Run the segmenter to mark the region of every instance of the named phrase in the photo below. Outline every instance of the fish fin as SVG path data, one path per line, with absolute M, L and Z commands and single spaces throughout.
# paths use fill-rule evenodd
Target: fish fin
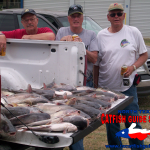
M 31 85 L 29 83 L 26 91 L 28 93 L 32 93 L 33 92 L 32 89 Z
M 19 105 L 17 103 L 8 104 L 11 106 L 16 107 Z
M 32 101 L 28 100 L 23 103 L 25 103 L 31 106 L 32 106 Z
M 89 126 L 90 122 L 87 118 L 86 121 L 87 119 L 87 128 Z
M 39 110 L 40 113 L 45 113 L 41 110 Z
M 57 97 L 56 96 L 55 92 L 53 95 L 53 98 Z
M 57 102 L 56 105 L 65 105 L 63 103 Z
M 96 94 L 94 94 L 93 93 L 92 98 L 96 98 Z
M 66 99 L 67 99 L 67 95 L 66 91 L 63 95 L 63 98 Z
M 49 128 L 48 132 L 51 132 L 52 130 L 50 127 Z
M 47 87 L 45 83 L 43 83 L 43 88 L 46 89 L 47 89 Z
M 63 122 L 63 118 L 64 117 L 60 118 L 60 122 Z
M 66 134 L 67 133 L 67 129 L 66 128 L 63 132 L 63 134 Z
M 15 107 L 17 107 L 12 104 L 8 104 L 8 106 Z M 17 104 L 16 103 L 16 105 L 17 105 Z
M 22 127 L 18 129 L 19 131 L 24 132 L 28 130 L 26 127 Z
M 64 83 L 60 83 L 60 85 L 67 85 Z
M 45 124 L 46 125 L 52 124 L 51 123 L 51 121 L 50 121 Z
M 66 115 L 66 116 L 79 115 L 80 115 L 80 110 L 76 110 L 73 112 L 71 112 Z
M 75 104 L 77 99 L 74 97 L 72 98 L 71 98 L 64 104 L 69 105 L 74 105 Z

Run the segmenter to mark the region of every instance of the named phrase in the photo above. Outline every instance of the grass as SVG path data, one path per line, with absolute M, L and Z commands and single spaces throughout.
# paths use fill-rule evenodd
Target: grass
M 149 46 L 150 46 L 150 38 L 144 38 L 145 44 Z

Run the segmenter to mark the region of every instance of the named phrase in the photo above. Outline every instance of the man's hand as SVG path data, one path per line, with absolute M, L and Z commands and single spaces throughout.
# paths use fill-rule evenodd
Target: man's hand
M 32 39 L 30 37 L 32 36 L 29 35 L 24 35 L 23 34 L 22 39 Z
M 74 41 L 77 42 L 82 42 L 82 39 L 78 36 L 74 38 Z
M 0 35 L 0 52 L 1 52 L 3 48 L 5 52 L 6 50 L 6 39 L 5 35 Z
M 148 58 L 148 53 L 146 52 L 142 54 L 141 53 L 138 59 L 132 66 L 128 66 L 127 69 L 126 73 L 125 71 L 124 77 L 129 77 L 132 73 L 134 70 L 134 69 L 133 65 L 137 66 L 135 67 L 138 68 L 144 64 Z
M 46 32 L 48 33 L 44 33 L 29 35 L 25 35 L 21 38 L 23 39 L 27 39 L 36 40 L 55 40 L 55 34 L 50 32 Z
M 86 50 L 87 60 L 92 63 L 95 64 L 97 61 L 98 55 L 98 51 L 90 51 Z
M 70 35 L 62 37 L 60 41 L 69 41 L 82 42 L 82 40 L 79 36 L 74 38 L 74 39 L 73 41 L 72 35 Z
M 124 74 L 124 77 L 129 77 L 132 73 L 134 71 L 134 67 L 133 66 L 129 66 L 128 65 L 127 70 Z
M 62 37 L 60 41 L 73 41 L 73 39 L 71 35 L 66 36 Z

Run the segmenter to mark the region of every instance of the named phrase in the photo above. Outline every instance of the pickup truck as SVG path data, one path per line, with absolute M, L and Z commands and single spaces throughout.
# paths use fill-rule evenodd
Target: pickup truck
M 61 12 L 56 12 L 45 10 L 38 9 L 34 11 L 36 11 L 38 15 L 39 21 L 38 27 L 48 27 L 52 29 L 55 34 L 56 34 L 59 28 L 65 26 L 69 26 L 69 24 L 67 18 L 67 13 Z M 20 28 L 24 28 L 23 27 L 21 23 L 21 11 L 24 9 L 6 9 L 2 11 L 0 11 L 0 31 L 8 31 Z M 140 97 L 144 97 L 150 95 L 150 47 L 147 46 L 148 54 L 148 58 L 145 64 L 141 67 L 137 69 L 137 73 L 141 75 L 141 79 L 142 79 L 140 83 L 137 87 L 138 96 Z M 91 18 L 87 16 L 84 16 L 84 19 L 82 27 L 89 30 L 92 30 L 97 34 L 102 28 Z
M 146 62 L 141 67 L 137 69 L 137 72 L 140 76 L 141 74 L 141 81 L 137 87 L 138 97 L 146 97 L 150 95 L 150 46 L 147 46 L 148 54 L 148 58 Z

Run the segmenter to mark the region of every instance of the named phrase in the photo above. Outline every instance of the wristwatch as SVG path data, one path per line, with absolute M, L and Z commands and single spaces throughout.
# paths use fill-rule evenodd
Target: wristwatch
M 136 70 L 136 66 L 134 65 L 133 64 L 134 70 L 135 71 Z
M 0 33 L 0 35 L 5 35 L 2 33 Z

